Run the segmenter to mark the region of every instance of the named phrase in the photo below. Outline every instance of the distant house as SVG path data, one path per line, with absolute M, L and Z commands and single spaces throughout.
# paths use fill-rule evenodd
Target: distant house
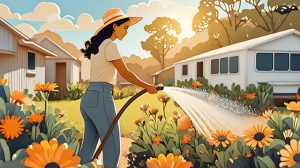
M 46 37 L 37 42 L 40 44 L 40 45 L 52 52 L 57 54 L 57 57 L 53 58 L 54 57 L 46 57 L 46 82 L 53 82 L 57 83 L 61 87 L 65 88 L 67 83 L 75 83 L 80 81 L 81 77 L 80 73 L 81 69 L 81 61 L 74 56 L 72 55 L 61 47 L 56 43 L 50 39 Z
M 153 80 L 153 84 L 157 84 L 156 85 L 161 83 L 165 84 L 166 83 L 174 83 L 174 65 L 170 66 L 151 75 Z
M 294 29 L 288 30 L 245 41 L 207 52 L 181 61 L 175 64 L 175 81 L 180 80 L 191 79 L 189 78 L 197 79 L 197 77 L 204 77 L 208 80 L 210 84 L 214 85 L 222 83 L 227 86 L 230 87 L 232 83 L 239 84 L 244 89 L 250 84 L 268 83 L 272 85 L 274 94 L 293 94 L 297 92 L 297 89 L 300 85 L 300 32 Z
M 10 87 L 11 91 L 16 90 L 23 91 L 23 89 L 28 89 L 29 93 L 34 93 L 34 88 L 36 83 L 45 83 L 45 73 L 46 57 L 52 58 L 56 58 L 57 55 L 30 40 L 28 37 L 0 17 L 0 77 L 8 79 L 8 86 Z

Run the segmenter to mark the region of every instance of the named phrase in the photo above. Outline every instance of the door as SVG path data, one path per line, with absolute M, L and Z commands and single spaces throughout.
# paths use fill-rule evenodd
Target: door
M 197 62 L 197 77 L 203 77 L 203 62 Z
M 66 86 L 66 63 L 56 63 L 56 82 L 59 86 L 61 88 L 65 88 Z

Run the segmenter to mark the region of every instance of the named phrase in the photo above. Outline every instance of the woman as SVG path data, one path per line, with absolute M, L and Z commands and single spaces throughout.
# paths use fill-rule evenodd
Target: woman
M 84 137 L 82 145 L 79 152 L 79 156 L 81 157 L 81 163 L 82 165 L 90 161 L 94 154 L 99 138 L 103 139 L 112 121 L 116 114 L 115 106 L 112 94 L 113 94 L 113 86 L 116 84 L 117 70 L 123 78 L 132 83 L 146 89 L 148 93 L 152 94 L 156 93 L 156 86 L 147 83 L 141 80 L 128 70 L 122 59 L 114 40 L 118 39 L 121 40 L 127 35 L 127 29 L 142 19 L 141 17 L 130 17 L 126 15 L 118 8 L 112 8 L 105 12 L 102 17 L 104 25 L 98 29 L 90 41 L 85 42 L 85 49 L 80 49 L 84 54 L 84 56 L 91 60 L 90 81 L 91 81 L 89 86 L 81 101 L 80 107 L 82 116 L 84 119 Z M 104 166 L 108 168 L 116 168 L 118 164 L 120 149 L 120 134 L 119 123 L 114 127 L 113 131 L 104 147 L 103 154 L 104 162 Z

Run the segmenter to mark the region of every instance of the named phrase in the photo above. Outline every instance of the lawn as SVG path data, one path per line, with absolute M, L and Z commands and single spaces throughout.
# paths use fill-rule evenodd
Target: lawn
M 144 104 L 150 104 L 150 107 L 154 107 L 159 109 L 159 113 L 157 114 L 163 114 L 162 107 L 162 102 L 161 102 L 156 98 L 160 94 L 166 94 L 162 91 L 160 91 L 156 94 L 150 94 L 146 93 L 138 98 L 130 104 L 120 119 L 121 131 L 122 136 L 127 136 L 131 131 L 135 131 L 137 127 L 134 123 L 135 120 L 142 117 L 147 116 L 140 110 L 140 106 Z M 49 101 L 49 105 L 53 107 L 54 108 L 60 108 L 66 115 L 66 116 L 69 120 L 69 122 L 73 122 L 74 126 L 81 131 L 83 131 L 84 123 L 83 124 L 83 119 L 80 112 L 80 100 L 76 100 L 74 101 Z M 174 105 L 174 100 L 172 99 L 171 98 L 167 105 L 166 110 L 166 115 L 170 117 L 172 113 L 175 109 L 183 115 L 183 111 L 179 108 Z M 131 97 L 129 97 L 119 100 L 115 100 L 115 104 L 118 112 L 122 107 L 130 98 Z M 45 103 L 41 102 L 36 102 L 37 106 L 42 108 L 43 110 L 44 104 Z

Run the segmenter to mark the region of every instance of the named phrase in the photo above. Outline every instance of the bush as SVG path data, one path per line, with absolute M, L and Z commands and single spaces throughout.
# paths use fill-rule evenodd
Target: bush
M 125 87 L 121 89 L 117 88 L 119 87 L 114 87 L 113 96 L 115 100 L 123 99 L 124 98 L 135 95 L 135 94 L 141 90 L 141 88 L 137 86 L 128 86 L 126 87 Z
M 76 100 L 80 99 L 83 95 L 86 89 L 82 83 L 70 83 L 72 84 L 67 84 L 67 88 L 66 97 L 70 100 Z

